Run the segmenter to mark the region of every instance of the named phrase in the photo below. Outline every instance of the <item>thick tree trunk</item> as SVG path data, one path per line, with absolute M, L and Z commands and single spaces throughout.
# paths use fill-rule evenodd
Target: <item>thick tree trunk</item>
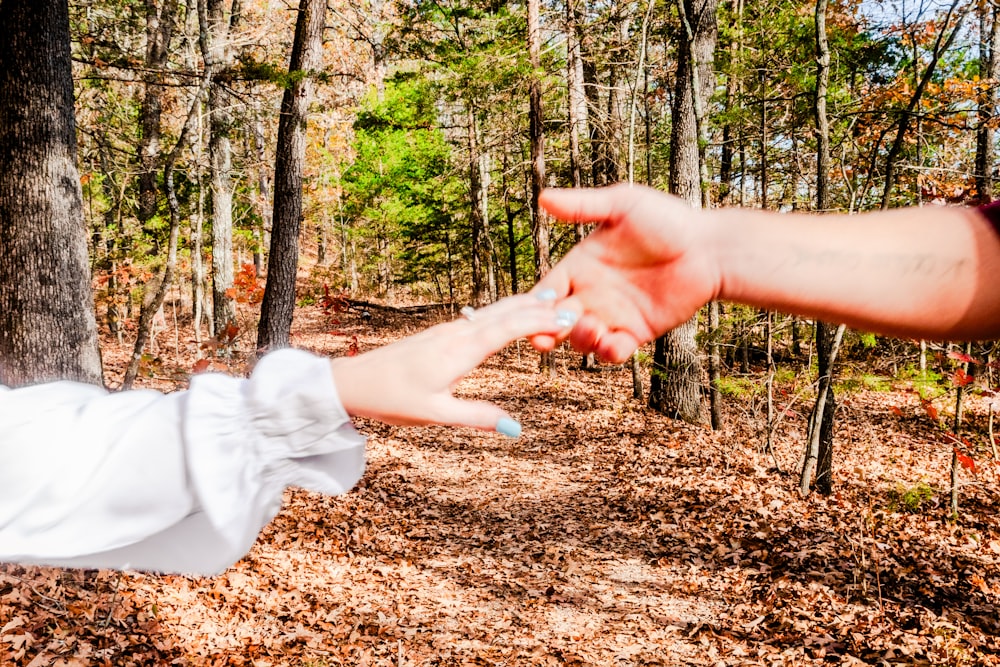
M 695 339 L 697 324 L 695 318 L 681 325 L 666 335 L 657 339 L 654 346 L 653 365 L 650 382 L 649 406 L 666 416 L 694 423 L 702 423 L 702 397 L 701 384 L 702 366 Z
M 713 72 L 713 55 L 717 37 L 716 0 L 677 0 L 682 24 L 679 37 L 676 83 L 672 112 L 670 191 L 688 201 L 694 207 L 700 207 L 703 201 L 700 138 L 701 109 L 714 87 Z M 694 423 L 702 422 L 702 365 L 695 337 L 697 326 L 695 317 L 657 340 L 654 352 L 654 366 L 651 378 L 650 406 L 669 416 Z
M 15 386 L 62 378 L 97 384 L 103 383 L 91 286 L 77 152 L 68 10 L 67 0 L 4 0 L 0 5 L 0 23 L 7 31 L 0 43 L 0 384 Z
M 307 113 L 313 87 L 312 73 L 320 62 L 327 7 L 326 0 L 301 0 L 289 68 L 290 72 L 306 74 L 298 78 L 285 90 L 281 106 L 276 153 L 273 226 L 268 263 L 269 267 L 258 332 L 258 350 L 288 347 L 295 300 L 299 233 L 302 214 L 302 182 L 305 158 Z

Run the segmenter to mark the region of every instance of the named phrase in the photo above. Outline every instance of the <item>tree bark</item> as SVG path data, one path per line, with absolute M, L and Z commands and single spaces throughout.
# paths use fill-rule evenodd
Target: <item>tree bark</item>
M 488 302 L 484 265 L 490 261 L 485 240 L 485 223 L 482 203 L 484 194 L 478 140 L 476 110 L 470 102 L 466 100 L 467 129 L 469 188 L 471 238 L 472 300 L 474 306 L 479 307 Z
M 205 67 L 211 74 L 212 80 L 208 95 L 210 176 L 212 196 L 212 281 L 214 330 L 223 332 L 235 318 L 235 302 L 227 293 L 233 286 L 234 279 L 232 209 L 233 203 L 231 126 L 234 118 L 228 109 L 229 99 L 222 82 L 217 79 L 220 72 L 229 65 L 231 58 L 229 44 L 232 29 L 239 20 L 241 0 L 233 0 L 230 19 L 226 21 L 224 0 L 199 0 L 200 37 Z
M 717 34 L 717 0 L 677 0 L 682 24 L 678 42 L 677 73 L 672 112 L 670 171 L 670 191 L 697 208 L 703 204 L 700 130 L 702 101 L 708 99 L 713 88 L 713 57 Z M 702 365 L 696 339 L 697 321 L 695 317 L 657 340 L 655 345 L 649 404 L 661 413 L 693 423 L 702 422 Z
M 160 146 L 162 130 L 163 99 L 165 88 L 163 81 L 163 71 L 167 62 L 177 14 L 177 0 L 165 0 L 158 4 L 156 0 L 145 0 L 146 26 L 146 52 L 145 71 L 143 75 L 144 91 L 139 113 L 141 134 L 138 146 L 139 175 L 138 182 L 139 187 L 138 220 L 144 226 L 155 217 L 158 209 L 159 191 L 157 180 L 161 166 Z
M 527 0 L 527 38 L 530 63 L 532 70 L 529 86 L 529 119 L 531 178 L 531 215 L 534 252 L 535 280 L 539 280 L 547 274 L 551 268 L 550 259 L 550 222 L 547 214 L 539 205 L 539 196 L 546 183 L 544 115 L 542 100 L 541 79 L 539 73 L 541 67 L 540 0 Z M 540 359 L 540 370 L 552 373 L 551 353 L 542 353 Z
M 0 5 L 0 23 L 7 32 L 0 44 L 0 384 L 16 386 L 57 379 L 70 379 L 99 385 L 103 382 L 78 168 L 68 9 L 67 0 L 4 0 Z
M 843 330 L 823 322 L 817 322 L 815 330 L 819 380 L 817 396 L 809 433 L 807 451 L 800 481 L 800 491 L 804 496 L 809 493 L 813 471 L 816 471 L 816 489 L 827 496 L 832 490 L 832 459 L 835 407 L 833 364 Z M 814 101 L 814 115 L 817 132 L 817 162 L 816 211 L 823 212 L 829 209 L 828 175 L 830 164 L 829 124 L 827 114 L 827 97 L 829 77 L 830 55 L 826 29 L 827 0 L 817 0 L 815 9 L 817 80 Z
M 993 200 L 994 181 L 993 174 L 995 156 L 993 128 L 989 124 L 996 113 L 996 88 L 1000 75 L 1000 59 L 997 55 L 997 47 L 1000 43 L 1000 24 L 998 8 L 987 2 L 980 1 L 980 60 L 981 76 L 980 83 L 983 87 L 980 96 L 977 112 L 977 144 L 975 164 L 976 194 L 980 203 L 987 203 Z
M 289 68 L 293 81 L 284 92 L 279 123 L 276 153 L 273 225 L 269 255 L 269 266 L 258 332 L 257 350 L 267 350 L 288 346 L 295 301 L 299 233 L 302 214 L 302 184 L 305 156 L 307 114 L 313 88 L 312 73 L 320 64 L 327 7 L 327 0 L 301 0 Z
M 728 118 L 742 96 L 740 91 L 741 81 L 737 75 L 737 63 L 742 51 L 742 23 L 744 0 L 733 0 L 734 28 L 734 35 L 728 49 L 729 55 L 729 71 L 726 78 L 726 98 L 725 107 Z M 734 130 L 732 122 L 727 121 L 723 128 L 719 173 L 719 202 L 721 206 L 727 206 L 731 203 L 733 187 L 734 137 Z
M 541 41 L 539 20 L 540 6 L 539 0 L 528 0 L 528 43 L 530 64 L 533 70 L 529 87 L 529 118 L 531 174 L 531 198 L 532 232 L 534 247 L 535 279 L 540 280 L 551 269 L 549 249 L 550 222 L 546 213 L 538 204 L 539 196 L 546 183 L 544 115 L 542 100 L 541 80 L 539 73 L 541 66 Z

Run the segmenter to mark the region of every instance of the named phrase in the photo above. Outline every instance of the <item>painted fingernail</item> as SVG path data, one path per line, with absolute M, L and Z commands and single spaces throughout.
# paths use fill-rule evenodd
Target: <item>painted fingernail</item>
M 557 298 L 557 294 L 554 289 L 548 288 L 542 290 L 536 294 L 536 298 L 540 301 L 546 302 L 547 301 L 553 301 Z
M 503 417 L 498 420 L 496 427 L 497 432 L 512 438 L 516 438 L 519 437 L 522 431 L 522 427 L 520 423 L 515 420 L 508 417 Z
M 571 327 L 578 321 L 578 316 L 575 312 L 566 310 L 559 310 L 556 314 L 556 319 L 555 321 L 558 326 L 565 328 Z

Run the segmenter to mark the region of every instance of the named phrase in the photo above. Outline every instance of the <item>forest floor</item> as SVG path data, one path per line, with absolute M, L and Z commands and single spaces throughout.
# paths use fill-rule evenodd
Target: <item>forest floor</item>
M 759 400 L 727 399 L 725 428 L 718 432 L 665 419 L 631 397 L 631 374 L 623 368 L 579 371 L 577 355 L 562 350 L 554 377 L 536 373 L 537 356 L 523 343 L 510 346 L 460 385 L 459 394 L 496 401 L 524 422 L 524 436 L 515 440 L 469 430 L 358 425 L 369 438 L 369 466 L 360 486 L 339 499 L 288 490 L 285 507 L 246 558 L 215 579 L 0 565 L 0 665 L 291 665 L 305 667 L 455 665 L 740 665 L 873 664 L 1000 665 L 1000 492 L 996 465 L 984 451 L 975 476 L 963 470 L 962 507 L 957 523 L 945 519 L 951 450 L 907 387 L 845 393 L 839 399 L 834 495 L 799 498 L 796 468 L 809 399 L 797 402 L 777 429 L 774 458 L 763 450 Z M 298 310 L 293 344 L 327 354 L 343 354 L 354 335 L 362 352 L 423 327 L 434 319 L 374 313 L 369 322 L 346 312 L 336 334 L 318 306 Z M 160 360 L 147 365 L 146 387 L 179 388 L 200 353 L 189 332 L 171 330 L 160 334 Z M 104 355 L 112 385 L 119 379 L 127 351 L 109 340 Z M 985 408 L 972 401 L 969 417 L 982 423 Z

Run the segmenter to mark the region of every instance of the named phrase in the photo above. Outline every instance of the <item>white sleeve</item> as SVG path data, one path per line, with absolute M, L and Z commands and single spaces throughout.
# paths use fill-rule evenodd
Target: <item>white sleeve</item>
M 350 490 L 364 470 L 364 439 L 354 430 L 337 394 L 329 361 L 300 351 L 284 350 L 264 356 L 248 381 L 212 373 L 194 377 L 189 390 L 166 395 L 143 390 L 109 394 L 99 387 L 69 382 L 58 382 L 12 390 L 0 387 L 0 561 L 96 568 L 136 569 L 207 574 L 220 572 L 246 554 L 263 526 L 279 511 L 283 489 L 291 484 L 334 495 Z

